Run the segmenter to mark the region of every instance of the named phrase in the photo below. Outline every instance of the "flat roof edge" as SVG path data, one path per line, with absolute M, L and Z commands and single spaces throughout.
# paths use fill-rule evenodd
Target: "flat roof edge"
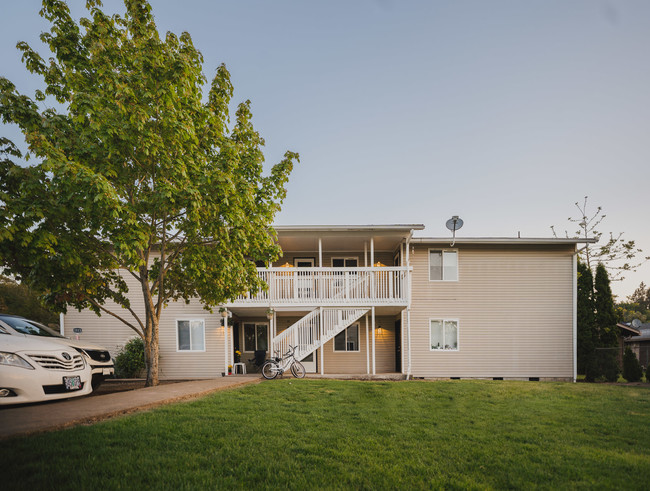
M 461 238 L 456 237 L 455 244 L 519 244 L 523 245 L 560 244 L 597 243 L 597 239 L 571 238 L 520 238 L 516 237 L 512 238 L 504 237 L 483 237 Z M 418 243 L 443 243 L 453 241 L 452 237 L 435 238 L 431 237 L 414 237 L 411 242 Z
M 425 228 L 423 224 L 398 224 L 376 225 L 369 225 L 274 225 L 273 228 L 277 231 L 350 231 L 371 231 L 375 230 L 382 231 L 398 230 L 402 231 L 417 230 L 422 230 Z

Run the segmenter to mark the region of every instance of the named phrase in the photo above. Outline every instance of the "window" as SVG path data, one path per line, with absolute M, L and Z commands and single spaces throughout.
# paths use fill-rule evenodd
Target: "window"
M 334 352 L 356 352 L 360 351 L 359 346 L 360 346 L 359 339 L 359 324 L 353 324 L 334 337 Z
M 192 319 L 190 320 L 177 320 L 177 333 L 178 351 L 205 351 L 205 325 L 203 319 Z
M 333 257 L 332 260 L 332 267 L 358 267 L 358 257 Z
M 244 351 L 249 352 L 253 352 L 259 350 L 268 351 L 268 324 L 250 323 L 244 323 Z
M 429 281 L 458 281 L 458 256 L 457 251 L 443 250 L 429 250 Z
M 431 350 L 437 350 L 458 351 L 458 320 L 450 320 L 430 319 L 430 342 Z

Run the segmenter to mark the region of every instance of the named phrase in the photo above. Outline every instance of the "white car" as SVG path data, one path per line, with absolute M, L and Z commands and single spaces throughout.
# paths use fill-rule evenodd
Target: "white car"
M 0 325 L 0 405 L 45 401 L 86 395 L 92 392 L 91 377 L 91 368 L 82 355 L 73 348 L 48 341 L 29 337 L 12 335 Z
M 90 366 L 92 371 L 92 385 L 93 389 L 97 388 L 104 379 L 106 377 L 114 374 L 114 363 L 108 350 L 100 346 L 77 340 L 70 339 L 60 335 L 55 331 L 37 322 L 18 316 L 6 314 L 0 314 L 0 327 L 3 327 L 10 334 L 42 339 L 73 348 L 83 355 Z

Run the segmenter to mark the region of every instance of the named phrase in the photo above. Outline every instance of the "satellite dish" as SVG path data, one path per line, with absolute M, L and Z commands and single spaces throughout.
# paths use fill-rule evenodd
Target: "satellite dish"
M 452 248 L 454 246 L 455 242 L 455 232 L 461 228 L 462 228 L 463 224 L 464 224 L 463 220 L 458 217 L 460 216 L 451 216 L 453 217 L 446 222 L 446 226 L 449 230 L 453 232 L 453 238 L 451 244 Z
M 454 232 L 460 229 L 464 224 L 463 220 L 458 217 L 460 216 L 454 216 L 446 222 L 446 227 L 450 230 Z
M 631 323 L 632 327 L 639 329 L 641 325 L 642 324 L 640 320 L 638 319 L 633 319 Z

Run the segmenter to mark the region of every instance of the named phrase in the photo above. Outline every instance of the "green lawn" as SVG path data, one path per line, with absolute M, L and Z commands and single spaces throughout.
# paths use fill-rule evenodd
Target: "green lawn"
M 607 488 L 648 489 L 650 478 L 650 387 L 609 385 L 492 381 L 394 382 L 369 382 L 285 379 L 218 393 L 197 401 L 177 404 L 99 424 L 2 442 L 0 453 L 3 488 L 129 489 L 133 488 L 166 489 L 236 488 L 253 489 L 364 488 L 368 489 L 455 488 Z

